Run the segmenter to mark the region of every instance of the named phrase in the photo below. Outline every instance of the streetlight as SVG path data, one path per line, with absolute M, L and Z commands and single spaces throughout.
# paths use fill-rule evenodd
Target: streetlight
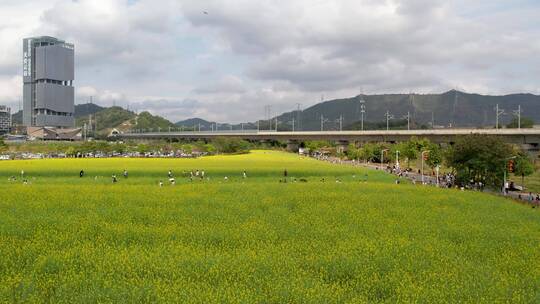
M 425 156 L 424 155 L 429 153 L 431 151 L 427 150 L 426 150 L 421 152 L 421 159 L 422 157 L 421 164 L 421 177 L 422 185 L 424 185 L 424 160 Z
M 381 151 L 381 170 L 383 170 L 383 163 L 384 157 L 384 153 L 388 151 L 390 149 L 384 149 L 382 150 Z

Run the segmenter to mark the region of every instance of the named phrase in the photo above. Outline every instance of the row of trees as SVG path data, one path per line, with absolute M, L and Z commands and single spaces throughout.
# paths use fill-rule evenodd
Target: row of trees
M 519 148 L 505 143 L 497 137 L 478 135 L 472 135 L 458 138 L 454 144 L 444 147 L 424 139 L 413 138 L 409 141 L 395 144 L 383 143 L 368 143 L 359 148 L 354 145 L 349 146 L 346 153 L 346 158 L 380 163 L 382 159 L 386 163 L 395 163 L 398 156 L 401 164 L 405 164 L 406 168 L 410 168 L 412 163 L 422 158 L 422 153 L 426 154 L 424 164 L 429 167 L 444 166 L 450 169 L 459 183 L 464 184 L 472 182 L 481 182 L 485 185 L 498 187 L 502 184 L 505 173 L 511 173 L 522 178 L 535 172 L 535 167 L 529 156 Z M 307 147 L 320 147 L 324 145 L 321 141 Z

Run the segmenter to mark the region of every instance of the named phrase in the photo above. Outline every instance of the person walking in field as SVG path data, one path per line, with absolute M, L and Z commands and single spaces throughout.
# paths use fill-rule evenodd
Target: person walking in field
M 161 179 L 159 182 L 159 187 L 163 187 L 163 183 Z
M 85 174 L 84 170 L 82 170 L 79 172 L 79 176 L 80 178 L 84 177 L 84 173 Z
M 172 178 L 173 176 L 173 174 L 171 170 L 169 170 L 168 173 L 168 178 Z
M 112 183 L 117 183 L 117 178 L 115 174 L 113 174 L 112 177 Z
M 243 177 L 244 179 L 247 178 L 247 174 L 245 170 L 243 172 Z
M 123 174 L 124 178 L 128 178 L 128 171 L 125 169 L 123 172 Z

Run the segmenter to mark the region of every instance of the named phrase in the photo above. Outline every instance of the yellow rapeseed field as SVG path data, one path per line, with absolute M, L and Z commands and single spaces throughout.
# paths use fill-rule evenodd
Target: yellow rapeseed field
M 281 152 L 255 151 L 245 155 L 207 157 L 198 159 L 84 159 L 9 161 L 0 162 L 0 302 L 4 303 L 136 303 L 147 302 L 176 303 L 183 302 L 206 303 L 384 303 L 408 302 L 437 303 L 540 303 L 540 212 L 506 199 L 486 194 L 393 183 L 394 178 L 381 172 L 330 164 Z M 169 181 L 168 170 L 175 177 L 175 186 Z M 288 183 L 282 183 L 286 169 Z M 117 183 L 112 182 L 112 174 L 117 175 Z M 200 175 L 190 179 L 191 171 Z M 78 177 L 82 169 L 86 176 Z M 121 174 L 128 170 L 127 179 Z

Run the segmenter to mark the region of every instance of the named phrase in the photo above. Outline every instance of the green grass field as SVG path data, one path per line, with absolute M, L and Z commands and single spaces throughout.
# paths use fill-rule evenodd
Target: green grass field
M 198 159 L 75 159 L 0 162 L 0 302 L 15 303 L 49 302 L 54 303 L 97 303 L 184 302 L 207 303 L 378 303 L 412 302 L 431 303 L 540 303 L 540 211 L 505 199 L 485 194 L 393 183 L 393 177 L 377 171 L 369 171 L 367 183 L 363 182 L 365 169 L 334 165 L 279 152 L 256 151 L 246 155 L 209 157 Z M 190 182 L 181 172 L 204 169 L 210 180 Z M 291 177 L 308 179 L 307 183 L 278 183 L 285 168 Z M 19 176 L 23 169 L 30 184 L 7 180 L 12 175 Z M 168 185 L 166 174 L 170 168 L 178 178 L 175 186 Z M 119 175 L 119 182 L 112 185 L 110 175 Z M 88 173 L 84 179 L 77 176 L 82 168 Z M 120 177 L 124 169 L 129 170 L 129 179 Z M 248 178 L 242 179 L 242 170 L 247 170 Z M 166 184 L 162 189 L 157 185 L 160 179 Z

